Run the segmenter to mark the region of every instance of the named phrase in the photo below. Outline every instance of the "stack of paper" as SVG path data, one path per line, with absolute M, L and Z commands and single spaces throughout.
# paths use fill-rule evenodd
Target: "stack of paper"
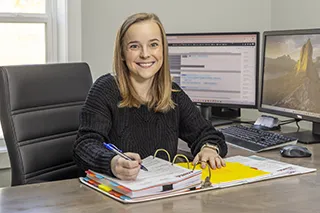
M 111 177 L 103 175 L 93 171 L 87 171 L 87 178 L 97 183 L 96 185 L 102 184 L 104 186 L 110 188 L 115 191 L 121 194 L 130 198 L 134 198 L 155 195 L 176 191 L 189 189 L 195 187 L 199 186 L 201 183 L 201 171 L 199 170 L 193 171 L 189 169 L 181 167 L 159 158 L 155 158 L 152 156 L 143 159 L 143 164 L 149 171 L 140 170 L 136 180 L 134 181 L 126 181 Z

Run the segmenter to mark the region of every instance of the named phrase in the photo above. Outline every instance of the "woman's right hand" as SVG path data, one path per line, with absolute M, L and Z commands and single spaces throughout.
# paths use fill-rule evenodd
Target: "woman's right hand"
M 129 152 L 125 153 L 124 154 L 133 159 L 134 159 L 134 161 L 130 161 L 123 158 L 118 155 L 112 158 L 111 163 L 111 170 L 114 175 L 118 178 L 122 180 L 135 180 L 140 170 L 140 166 L 141 160 L 140 155 L 136 153 L 132 153 Z

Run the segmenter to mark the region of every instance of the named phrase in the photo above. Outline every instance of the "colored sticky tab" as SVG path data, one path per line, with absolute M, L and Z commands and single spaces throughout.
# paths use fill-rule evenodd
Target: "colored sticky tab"
M 119 197 L 123 200 L 130 200 L 131 198 L 127 196 L 123 195 Z
M 120 198 L 122 195 L 123 197 L 123 195 L 113 190 L 109 192 L 110 194 L 116 197 Z
M 83 180 L 86 180 L 84 181 L 89 182 L 90 179 L 88 177 L 84 177 Z
M 89 170 L 84 171 L 86 172 L 84 173 L 89 174 L 94 175 L 92 174 L 94 173 Z
M 108 192 L 112 190 L 113 189 L 105 185 L 100 184 L 99 186 L 98 184 L 98 188 L 104 191 Z
M 92 180 L 93 182 L 93 184 L 98 185 L 96 186 L 100 185 L 100 183 L 94 180 Z
M 117 183 L 110 181 L 110 183 L 109 181 L 110 185 L 117 187 L 119 185 Z
M 99 183 L 97 183 L 97 182 L 93 180 L 89 180 L 88 182 L 93 185 L 97 187 L 98 187 Z
M 92 173 L 87 173 L 87 176 L 94 177 L 96 176 Z
M 104 179 L 105 178 L 101 175 L 97 174 L 96 175 L 95 174 L 96 178 L 100 179 Z
M 120 190 L 130 192 L 131 190 L 123 186 L 120 185 L 116 188 L 122 189 Z

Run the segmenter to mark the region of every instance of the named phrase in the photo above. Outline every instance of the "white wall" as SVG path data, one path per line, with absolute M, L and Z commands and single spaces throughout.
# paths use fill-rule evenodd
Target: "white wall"
M 67 9 L 68 13 L 67 18 L 67 29 L 68 27 L 67 40 L 68 44 L 67 49 L 67 60 L 71 62 L 72 61 L 81 61 L 82 59 L 82 32 L 81 30 L 82 26 L 81 5 L 82 7 L 81 1 L 77 0 L 67 0 Z
M 189 0 L 164 0 L 160 1 L 150 0 L 141 0 L 137 1 L 121 0 L 114 1 L 100 0 L 88 1 L 90 0 L 82 0 L 81 10 L 82 32 L 82 42 L 81 46 L 82 60 L 89 63 L 94 79 L 112 70 L 113 45 L 117 29 L 125 18 L 130 15 L 137 12 L 154 12 L 160 17 L 168 33 L 179 32 L 195 32 L 240 31 L 262 31 L 277 29 L 312 28 L 320 27 L 319 21 L 320 19 L 320 0 L 305 0 L 302 4 L 302 0 L 226 0 L 222 1 L 218 0 L 203 0 L 199 1 Z M 241 114 L 249 120 L 254 120 L 261 114 L 256 110 L 250 110 L 244 109 Z M 303 122 L 302 127 L 310 127 L 310 122 Z
M 305 1 L 297 0 L 271 0 L 271 28 L 275 30 L 282 29 L 293 29 L 320 28 L 320 0 L 303 0 Z
M 258 31 L 269 30 L 271 27 L 270 11 L 271 5 L 270 0 L 226 0 L 222 1 L 218 0 L 204 0 L 200 1 L 188 0 L 164 0 L 160 1 L 152 0 L 141 0 L 137 1 L 119 0 L 115 1 L 97 0 L 92 1 L 86 0 L 82 0 L 82 60 L 88 62 L 92 71 L 94 79 L 101 75 L 112 71 L 112 66 L 113 48 L 116 32 L 124 19 L 131 14 L 138 12 L 154 12 L 159 16 L 164 25 L 167 32 L 204 32 L 227 31 Z
M 299 0 L 271 0 L 271 30 L 299 29 L 320 28 L 320 0 L 307 0 L 303 1 Z M 300 123 L 302 128 L 311 128 L 311 122 L 304 121 Z M 290 125 L 295 127 L 295 124 Z

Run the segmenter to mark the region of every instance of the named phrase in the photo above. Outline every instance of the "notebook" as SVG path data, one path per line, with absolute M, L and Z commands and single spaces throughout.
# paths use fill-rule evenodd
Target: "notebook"
M 201 170 L 194 170 L 179 166 L 168 161 L 152 156 L 150 156 L 142 160 L 144 166 L 148 168 L 148 171 L 140 170 L 136 180 L 132 181 L 127 181 L 112 177 L 101 174 L 91 170 L 87 170 L 87 178 L 108 187 L 117 192 L 127 197 L 134 198 L 155 195 L 171 191 L 177 191 L 187 189 L 201 185 Z

